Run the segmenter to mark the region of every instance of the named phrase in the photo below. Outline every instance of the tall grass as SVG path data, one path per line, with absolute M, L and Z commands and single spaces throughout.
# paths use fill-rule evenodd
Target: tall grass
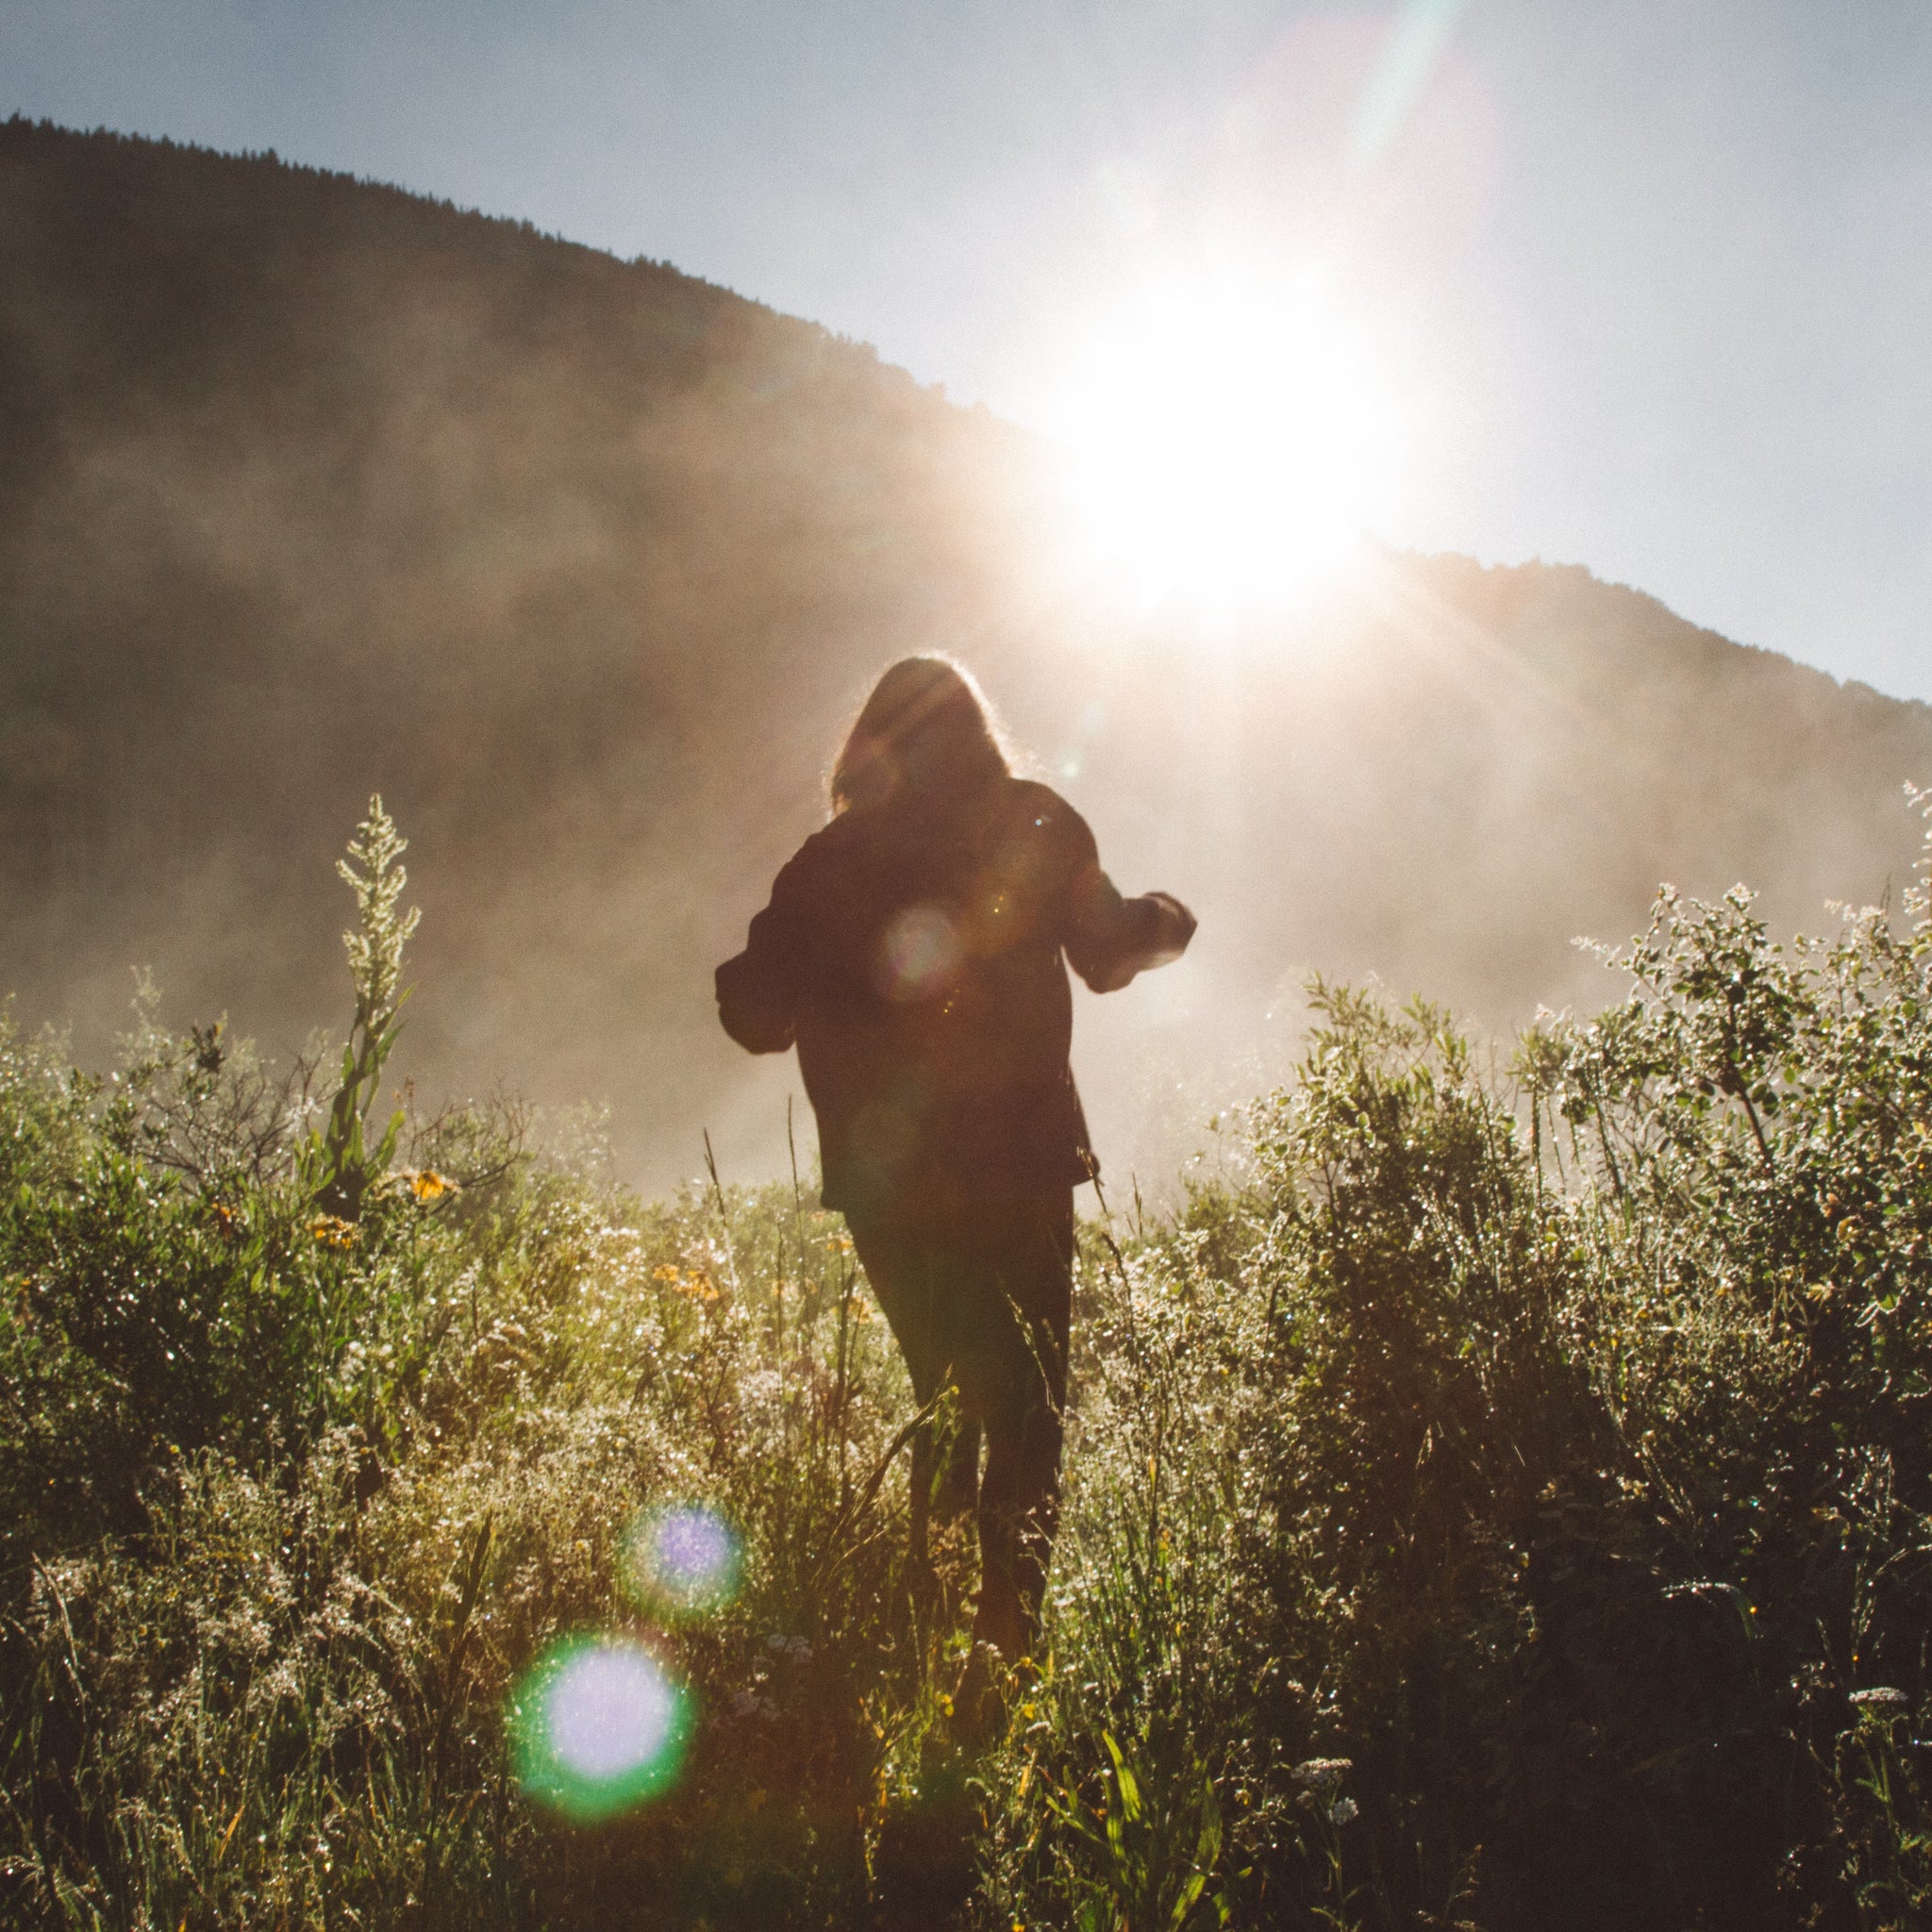
M 1932 1611 L 1932 933 L 1924 898 L 1781 952 L 1739 894 L 1712 908 L 1661 898 L 1651 931 L 1623 958 L 1630 996 L 1592 1021 L 1549 1020 L 1499 1066 L 1435 1010 L 1326 987 L 1298 1077 L 1249 1116 L 1249 1170 L 1158 1224 L 1093 1223 L 1083 1232 L 1067 1504 L 1039 1671 L 1014 1685 L 1006 1738 L 974 1756 L 948 1738 L 965 1552 L 935 1592 L 905 1567 L 907 1384 L 839 1225 L 792 1183 L 644 1204 L 539 1149 L 515 1115 L 458 1114 L 363 1134 L 396 1012 L 404 920 L 364 827 L 358 1033 L 332 1094 L 308 1068 L 277 1077 L 208 1027 L 173 1038 L 145 1011 L 117 1077 L 73 1074 L 53 1046 L 6 1035 L 0 1062 L 0 1910 L 20 1925 L 785 1926 L 976 1922 L 1139 1932 L 1227 1925 L 1907 1928 L 1932 1918 L 1932 1831 L 1924 1763 Z M 632 1815 L 593 1829 L 554 1822 L 516 1790 L 504 1726 L 515 1683 L 558 1634 L 635 1625 L 617 1571 L 626 1524 L 660 1501 L 705 1502 L 738 1526 L 748 1555 L 738 1599 L 663 1640 L 700 1712 L 682 1780 Z

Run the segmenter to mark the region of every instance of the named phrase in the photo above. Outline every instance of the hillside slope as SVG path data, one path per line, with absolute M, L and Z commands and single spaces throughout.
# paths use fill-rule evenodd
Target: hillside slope
M 1781 924 L 1823 924 L 1826 898 L 1874 899 L 1907 877 L 1915 841 L 1899 784 L 1932 779 L 1932 714 L 1693 629 L 1652 601 L 1568 569 L 1486 570 L 1458 558 L 1387 558 L 1302 617 L 1212 640 L 1127 612 L 1058 567 L 1042 451 L 984 412 L 957 409 L 858 346 L 708 285 L 341 176 L 15 122 L 0 129 L 0 975 L 26 1019 L 72 1019 L 86 1048 L 120 1019 L 134 962 L 153 964 L 178 1020 L 216 1012 L 285 1049 L 343 1005 L 330 858 L 375 788 L 412 837 L 412 893 L 425 908 L 405 1061 L 425 1094 L 504 1080 L 545 1101 L 608 1096 L 625 1169 L 652 1185 L 693 1166 L 704 1124 L 741 1174 L 781 1159 L 787 1069 L 747 1063 L 714 1030 L 708 975 L 819 809 L 819 774 L 868 675 L 906 649 L 952 649 L 975 666 L 1041 769 L 1087 812 L 1123 885 L 1176 890 L 1204 915 L 1196 956 L 1122 999 L 1083 1005 L 1076 1058 L 1112 1167 L 1170 1164 L 1196 1116 L 1271 1074 L 1302 972 L 1378 973 L 1500 1022 L 1607 986 L 1570 939 L 1629 932 L 1660 878 L 1707 894 L 1748 878 Z

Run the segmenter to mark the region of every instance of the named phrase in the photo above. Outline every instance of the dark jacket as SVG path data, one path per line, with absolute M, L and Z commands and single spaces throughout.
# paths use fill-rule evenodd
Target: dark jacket
M 1075 810 L 1045 786 L 1008 777 L 962 800 L 926 801 L 913 794 L 842 814 L 808 841 L 776 877 L 769 906 L 752 920 L 747 949 L 716 971 L 721 1021 L 735 1041 L 757 1054 L 798 1047 L 803 1076 L 819 1122 L 825 1206 L 872 1216 L 942 1213 L 987 1199 L 1074 1185 L 1098 1174 L 1069 1064 L 1073 1006 L 1062 956 L 1095 991 L 1111 991 L 1184 950 L 1195 926 L 1184 906 L 1161 893 L 1124 901 L 1099 866 L 1093 835 Z

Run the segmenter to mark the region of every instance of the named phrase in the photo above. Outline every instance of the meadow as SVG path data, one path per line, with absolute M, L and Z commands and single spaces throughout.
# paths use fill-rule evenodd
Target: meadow
M 510 1099 L 422 1117 L 383 1091 L 410 935 L 394 827 L 374 808 L 353 845 L 355 1024 L 340 1050 L 277 1070 L 212 1025 L 172 1031 L 149 994 L 113 1073 L 75 1072 L 57 1039 L 0 1039 L 0 1915 L 19 1927 L 1062 1927 L 1108 1932 L 1246 1927 L 1908 1928 L 1932 1917 L 1932 911 L 1924 890 L 1789 947 L 1774 943 L 1742 891 L 1712 905 L 1660 895 L 1649 931 L 1617 958 L 1628 996 L 1593 1018 L 1550 1017 L 1506 1046 L 1467 1039 L 1442 1010 L 1317 981 L 1307 1049 L 1291 1084 L 1247 1109 L 1227 1171 L 1169 1215 L 1116 1210 L 1083 1226 L 1066 1503 L 1038 1674 L 1013 1680 L 1005 1737 L 968 1751 L 949 1723 L 971 1553 L 942 1548 L 936 1582 L 905 1564 L 907 1384 L 837 1218 L 816 1209 L 809 1174 L 754 1190 L 706 1183 L 653 1204 L 614 1184 L 591 1125 L 536 1122 Z M 648 1789 L 602 1817 L 533 1768 L 530 1718 L 559 1641 L 655 1661 L 683 1713 Z M 639 1582 L 636 1540 L 661 1507 L 699 1510 L 737 1539 L 731 1586 L 696 1604 Z

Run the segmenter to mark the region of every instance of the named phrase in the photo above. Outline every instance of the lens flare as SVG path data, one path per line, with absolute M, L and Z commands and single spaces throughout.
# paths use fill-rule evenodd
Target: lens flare
M 513 1692 L 508 1720 L 515 1774 L 526 1796 L 575 1823 L 593 1823 L 612 1816 L 663 1790 L 678 1774 L 691 1725 L 691 1695 L 651 1651 L 632 1640 L 601 1635 L 562 1640 L 543 1654 Z
M 736 1594 L 742 1564 L 741 1541 L 721 1515 L 698 1504 L 655 1508 L 637 1519 L 626 1532 L 620 1549 L 621 1571 L 634 1601 L 674 1617 L 699 1615 L 724 1607 Z
M 953 981 L 961 957 L 960 939 L 950 917 L 938 907 L 924 906 L 908 908 L 891 923 L 882 937 L 877 963 L 877 984 L 886 997 L 899 1003 L 934 997 Z

